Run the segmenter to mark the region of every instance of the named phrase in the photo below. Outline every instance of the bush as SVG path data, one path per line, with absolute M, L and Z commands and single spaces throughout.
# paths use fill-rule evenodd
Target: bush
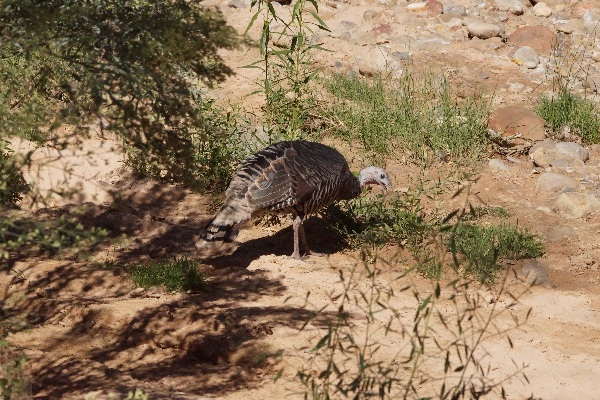
M 536 108 L 536 112 L 547 121 L 553 131 L 557 134 L 564 127 L 568 127 L 572 132 L 581 137 L 585 143 L 600 143 L 600 115 L 594 103 L 571 92 L 566 86 L 562 86 L 556 95 L 551 97 L 541 97 Z
M 177 257 L 172 260 L 167 260 L 141 265 L 132 265 L 128 267 L 130 276 L 135 285 L 147 289 L 153 286 L 163 287 L 169 292 L 173 292 L 191 290 L 203 290 L 206 286 L 206 282 L 204 278 L 198 270 L 198 262 L 190 259 L 185 257 Z
M 12 206 L 22 199 L 22 196 L 28 192 L 30 188 L 28 184 L 26 183 L 18 166 L 6 141 L 0 139 L 0 206 Z

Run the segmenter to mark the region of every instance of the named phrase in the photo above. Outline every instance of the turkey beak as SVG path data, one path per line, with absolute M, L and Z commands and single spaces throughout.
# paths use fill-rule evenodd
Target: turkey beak
M 389 182 L 380 182 L 379 184 L 386 190 L 392 189 L 391 188 L 391 183 Z

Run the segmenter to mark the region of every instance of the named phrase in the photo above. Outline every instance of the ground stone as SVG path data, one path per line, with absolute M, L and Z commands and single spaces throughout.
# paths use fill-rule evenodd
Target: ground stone
M 488 39 L 492 37 L 499 36 L 501 31 L 500 27 L 494 24 L 487 23 L 482 21 L 477 20 L 471 22 L 466 25 L 466 27 L 470 35 L 482 39 Z
M 555 149 L 551 149 L 543 147 L 538 147 L 529 155 L 535 165 L 544 168 L 551 166 L 553 162 L 560 158 L 561 158 L 561 154 L 558 153 Z M 570 158 L 570 160 L 567 160 L 567 164 L 572 159 L 574 158 Z
M 501 159 L 498 159 L 494 158 L 489 161 L 488 165 L 493 169 L 499 170 L 502 171 L 509 171 L 510 167 L 504 163 Z
M 513 59 L 517 64 L 522 65 L 530 69 L 534 68 L 538 65 L 540 61 L 538 55 L 532 47 L 528 46 L 523 46 L 516 50 L 514 54 Z
M 578 159 L 584 162 L 589 160 L 589 151 L 577 143 L 573 142 L 560 142 L 556 144 L 555 149 L 558 153 L 561 153 L 569 157 L 574 159 Z
M 524 10 L 523 5 L 520 0 L 494 0 L 495 5 L 498 10 L 503 11 L 507 11 L 515 15 L 519 15 L 523 14 Z
M 548 276 L 546 271 L 542 264 L 536 259 L 530 259 L 525 262 L 522 267 L 522 272 L 526 279 L 526 283 L 531 286 L 541 286 L 549 288 L 554 288 L 554 285 Z
M 544 26 L 525 26 L 517 29 L 508 37 L 508 44 L 520 47 L 523 46 L 528 46 L 533 48 L 538 54 L 549 55 L 554 48 L 558 45 L 558 41 L 556 35 L 548 28 Z
M 570 177 L 563 175 L 555 173 L 542 173 L 536 183 L 536 189 L 540 191 L 553 192 L 559 192 L 567 190 L 575 190 L 578 186 L 578 182 L 574 179 Z
M 503 106 L 493 111 L 488 122 L 488 127 L 504 137 L 512 136 L 516 134 L 520 134 L 522 139 L 529 141 L 537 141 L 545 138 L 545 120 L 532 111 L 520 106 Z
M 543 2 L 539 2 L 533 7 L 533 11 L 536 16 L 541 17 L 548 17 L 552 14 L 552 10 L 547 4 Z
M 388 53 L 388 50 L 382 46 L 374 46 L 366 49 L 357 55 L 355 59 L 355 66 L 357 67 L 360 74 L 366 76 L 372 76 L 379 73 L 386 72 L 396 72 L 401 71 L 400 65 L 396 59 Z
M 600 200 L 591 194 L 575 192 L 567 192 L 560 195 L 557 200 L 558 209 L 565 215 L 577 218 L 585 217 L 595 211 L 600 210 Z

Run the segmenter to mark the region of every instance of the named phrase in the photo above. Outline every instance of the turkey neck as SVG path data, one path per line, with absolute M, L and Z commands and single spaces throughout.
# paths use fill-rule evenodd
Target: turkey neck
M 356 177 L 350 173 L 343 185 L 338 197 L 338 200 L 349 200 L 354 198 L 360 195 L 362 191 L 363 186 L 357 177 Z

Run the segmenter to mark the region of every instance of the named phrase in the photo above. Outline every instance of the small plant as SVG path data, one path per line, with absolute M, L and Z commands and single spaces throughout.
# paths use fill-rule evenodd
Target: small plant
M 202 290 L 206 288 L 206 281 L 202 274 L 198 271 L 198 262 L 183 255 L 172 260 L 167 260 L 141 265 L 136 265 L 128 266 L 130 277 L 136 286 L 146 289 L 154 286 L 163 287 L 169 292 L 175 292 L 191 290 Z
M 5 400 L 18 399 L 28 391 L 28 382 L 26 374 L 26 367 L 28 360 L 21 350 L 13 347 L 7 342 L 6 337 L 9 332 L 23 328 L 23 323 L 18 321 L 10 320 L 0 321 L 0 399 Z
M 544 252 L 543 244 L 533 235 L 527 232 L 505 224 L 484 227 L 467 224 L 458 223 L 451 232 L 447 241 L 449 249 L 455 257 L 455 266 L 462 274 L 475 276 L 480 282 L 488 284 L 493 283 L 500 266 L 499 262 L 503 259 L 518 259 L 540 257 Z M 464 262 L 458 262 L 458 257 Z
M 480 99 L 459 100 L 453 96 L 447 81 L 441 78 L 435 79 L 428 75 L 419 80 L 407 73 L 398 81 L 387 81 L 382 78 L 366 79 L 336 75 L 326 82 L 326 87 L 333 96 L 324 112 L 331 120 L 339 121 L 333 128 L 334 134 L 351 142 L 358 141 L 372 160 L 381 163 L 388 157 L 409 154 L 408 158 L 417 161 L 437 159 L 451 159 L 458 162 L 463 159 L 476 160 L 481 156 L 488 144 L 487 131 L 488 104 Z M 398 152 L 398 148 L 404 149 L 406 152 Z
M 12 151 L 8 146 L 8 142 L 1 138 L 0 139 L 0 207 L 5 206 L 10 206 L 14 205 L 21 200 L 23 195 L 29 192 L 30 188 L 24 179 L 13 156 Z
M 318 74 L 311 62 L 312 52 L 323 49 L 316 41 L 315 29 L 330 31 L 318 14 L 318 3 L 313 0 L 297 0 L 291 5 L 292 12 L 289 20 L 283 20 L 271 3 L 265 0 L 252 0 L 252 8 L 256 7 L 256 11 L 246 29 L 246 34 L 259 16 L 263 16 L 263 25 L 259 42 L 261 59 L 245 67 L 262 69 L 263 77 L 259 84 L 265 96 L 264 115 L 264 129 L 267 133 L 269 144 L 282 140 L 302 139 L 307 136 L 306 127 L 310 110 L 315 107 L 312 100 L 310 83 Z
M 536 108 L 536 112 L 547 121 L 554 133 L 560 132 L 564 127 L 568 127 L 572 132 L 581 137 L 585 143 L 600 143 L 600 114 L 595 104 L 591 101 L 574 94 L 565 86 L 561 86 L 557 94 L 550 97 L 541 97 Z

